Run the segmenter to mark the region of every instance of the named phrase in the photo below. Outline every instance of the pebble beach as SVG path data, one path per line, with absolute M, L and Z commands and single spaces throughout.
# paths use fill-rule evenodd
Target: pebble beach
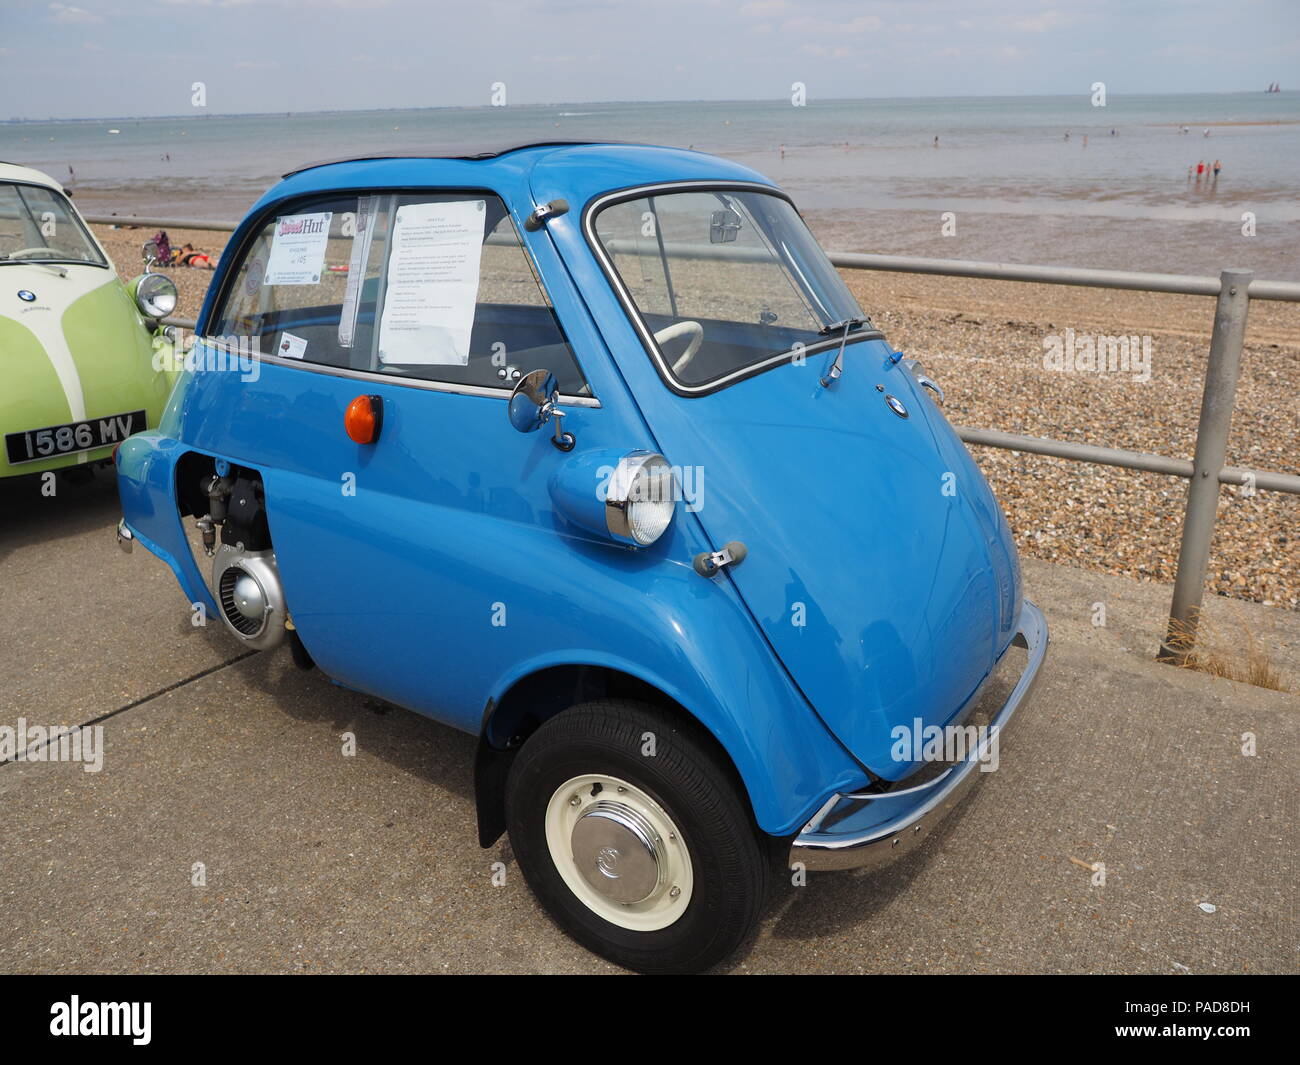
M 861 304 L 895 347 L 919 359 L 946 391 L 948 419 L 961 425 L 1187 458 L 1192 457 L 1214 302 L 1210 298 L 848 270 L 844 275 Z M 1167 583 L 1173 581 L 1186 492 L 1183 479 L 972 445 L 972 452 L 994 487 L 1024 555 L 1099 572 Z M 1228 459 L 1230 465 L 1300 475 L 1300 306 L 1256 300 L 1251 306 Z M 1224 486 L 1206 592 L 1297 610 L 1300 605 L 1300 497 Z M 1133 372 L 1072 372 L 1044 367 L 1046 345 L 1070 329 L 1075 334 L 1150 337 L 1150 379 Z M 96 226 L 96 234 L 126 279 L 140 272 L 140 249 L 153 230 Z M 171 268 L 180 293 L 179 317 L 195 318 L 213 273 L 199 269 Z M 226 233 L 169 229 L 173 248 L 188 243 L 218 258 Z

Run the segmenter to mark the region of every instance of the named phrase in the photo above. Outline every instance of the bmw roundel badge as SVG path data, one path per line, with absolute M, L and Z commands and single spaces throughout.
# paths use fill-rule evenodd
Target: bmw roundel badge
M 17 294 L 18 298 L 26 302 L 33 302 L 37 299 L 36 294 L 28 290 L 18 290 Z
M 908 418 L 908 410 L 901 400 L 891 394 L 886 394 L 884 398 L 887 405 L 895 414 L 902 418 Z

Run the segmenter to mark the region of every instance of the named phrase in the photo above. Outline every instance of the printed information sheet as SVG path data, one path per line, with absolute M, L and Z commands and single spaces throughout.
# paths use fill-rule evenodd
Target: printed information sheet
M 329 235 L 332 212 L 279 217 L 276 221 L 264 282 L 267 285 L 314 285 L 320 282 Z
M 398 207 L 392 231 L 392 251 L 388 266 L 387 284 L 380 326 L 379 359 L 386 364 L 467 365 L 477 295 L 486 213 L 483 199 L 455 202 L 416 204 Z

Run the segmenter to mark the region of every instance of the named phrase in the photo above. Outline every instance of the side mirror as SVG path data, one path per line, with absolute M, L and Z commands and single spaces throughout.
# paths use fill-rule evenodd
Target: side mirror
M 159 261 L 161 256 L 161 250 L 157 242 L 150 240 L 143 245 L 142 252 L 142 259 L 145 265 L 144 272 L 147 274 L 151 273 L 153 265 Z
M 562 420 L 566 413 L 558 409 L 558 383 L 554 374 L 546 369 L 538 369 L 525 374 L 516 384 L 511 394 L 508 406 L 508 418 L 513 428 L 522 433 L 529 433 L 539 430 L 549 421 L 554 421 L 554 435 L 551 441 L 557 449 L 567 452 L 574 448 L 576 440 L 572 433 L 562 432 Z

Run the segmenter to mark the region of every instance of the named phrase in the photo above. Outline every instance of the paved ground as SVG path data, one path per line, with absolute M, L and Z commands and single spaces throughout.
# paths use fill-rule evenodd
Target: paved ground
M 111 544 L 118 507 L 110 476 L 88 486 L 61 486 L 55 500 L 0 484 L 0 723 L 84 723 L 105 715 L 105 767 L 95 775 L 69 763 L 0 765 L 0 972 L 464 971 L 613 972 L 558 933 L 532 901 L 504 840 L 486 852 L 475 845 L 470 737 L 294 670 L 286 652 L 248 657 L 216 628 L 194 629 L 169 571 L 143 549 L 124 557 Z M 1300 759 L 1300 699 L 1150 662 L 1168 589 L 1039 563 L 1026 564 L 1026 584 L 1053 624 L 1054 648 L 1035 705 L 1025 711 L 1003 748 L 1002 763 L 919 851 L 880 874 L 822 874 L 781 892 L 740 972 L 1296 972 L 1297 780 Z M 1300 615 L 1236 604 L 1231 612 L 1273 645 L 1294 686 L 1300 686 Z M 1105 863 L 1105 886 L 1071 859 Z M 356 733 L 358 755 L 342 758 L 340 734 Z M 195 861 L 206 864 L 206 887 L 190 884 Z M 1107 604 L 1107 627 L 1092 626 L 1096 602 Z M 1255 757 L 1240 753 L 1246 731 L 1258 737 Z M 491 885 L 495 861 L 506 864 L 505 885 Z

